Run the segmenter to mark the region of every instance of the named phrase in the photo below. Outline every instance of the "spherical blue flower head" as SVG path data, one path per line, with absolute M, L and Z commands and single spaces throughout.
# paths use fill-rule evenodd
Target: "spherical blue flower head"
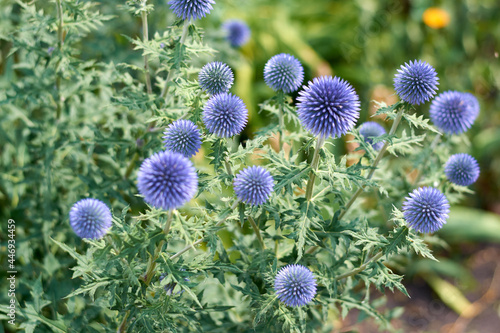
M 285 93 L 290 93 L 296 91 L 302 83 L 304 78 L 304 71 L 302 65 L 296 58 L 288 54 L 282 53 L 272 57 L 266 64 L 264 70 L 264 78 L 267 85 L 275 91 L 282 91 Z
M 419 60 L 414 60 L 401 66 L 394 78 L 394 85 L 396 92 L 402 100 L 411 104 L 416 105 L 422 104 L 432 98 L 436 93 L 439 78 L 437 76 L 435 69 L 426 62 Z
M 230 44 L 234 47 L 238 47 L 242 46 L 247 43 L 251 33 L 250 29 L 246 23 L 240 20 L 228 20 L 223 24 L 223 28 L 226 32 L 226 37 Z
M 110 210 L 106 204 L 99 200 L 90 198 L 86 199 L 83 199 L 75 203 L 72 207 L 69 213 L 69 218 L 70 224 L 75 233 L 81 238 L 98 239 L 103 237 L 112 226 L 112 215 Z
M 278 273 L 275 279 L 274 288 L 278 299 L 287 305 L 292 307 L 303 306 L 309 303 L 315 297 L 317 284 L 314 276 L 309 269 L 301 265 L 292 264 L 294 265 L 288 265 L 282 268 Z
M 433 101 L 430 108 L 430 118 L 438 129 L 448 134 L 459 134 L 464 132 L 471 127 L 479 113 L 479 105 L 476 98 L 470 94 L 453 91 L 449 91 L 439 94 Z
M 166 150 L 180 153 L 186 157 L 189 158 L 196 154 L 199 150 L 201 146 L 201 136 L 200 131 L 196 125 L 192 121 L 180 119 L 176 121 L 169 125 L 169 126 L 164 133 L 164 145 Z
M 231 87 L 233 83 L 234 79 L 233 73 L 229 67 L 225 64 L 221 62 L 212 62 L 207 64 L 200 70 L 198 78 L 199 78 L 199 84 L 202 89 L 212 95 L 223 93 L 227 93 Z
M 324 76 L 319 78 L 315 78 L 299 93 L 297 109 L 299 119 L 304 127 L 316 136 L 331 137 L 341 136 L 353 128 L 359 116 L 360 105 L 359 98 L 354 89 L 348 82 L 338 77 Z
M 234 189 L 238 199 L 252 205 L 259 205 L 265 203 L 273 190 L 273 178 L 269 172 L 265 168 L 258 166 L 253 166 L 244 169 L 237 174 L 233 182 Z
M 248 111 L 243 101 L 238 97 L 229 93 L 223 93 L 212 96 L 205 105 L 202 115 L 203 121 L 206 127 L 210 133 L 215 134 L 220 137 L 231 137 L 240 133 L 244 128 L 248 119 Z
M 199 19 L 205 17 L 213 9 L 212 4 L 216 4 L 214 0 L 171 0 L 167 3 L 170 5 L 170 9 L 174 12 L 176 16 L 182 19 Z
M 405 202 L 403 204 L 403 214 L 405 219 L 410 226 L 417 231 L 423 233 L 428 233 L 437 231 L 445 224 L 448 217 L 449 209 L 450 206 L 446 197 L 438 189 L 430 187 L 422 187 L 417 189 L 416 189 L 405 198 Z
M 373 148 L 378 151 L 379 150 L 383 147 L 384 143 L 382 142 L 378 142 L 374 144 L 372 143 L 374 137 L 378 137 L 385 134 L 386 132 L 384 128 L 379 124 L 375 122 L 369 121 L 362 124 L 359 129 L 359 133 L 363 136 L 364 139 L 368 144 L 372 144 Z
M 462 186 L 468 186 L 476 182 L 479 176 L 480 170 L 478 163 L 473 157 L 467 154 L 462 153 L 460 154 L 456 154 L 451 156 L 446 163 L 444 170 L 447 177 L 452 183 Z
M 183 205 L 188 201 L 196 194 L 198 183 L 198 179 L 196 171 L 190 160 L 181 154 L 169 151 L 163 151 L 153 155 L 144 161 L 141 166 L 138 175 L 138 186 L 139 192 L 143 195 L 146 202 L 156 208 L 167 210 L 175 209 Z

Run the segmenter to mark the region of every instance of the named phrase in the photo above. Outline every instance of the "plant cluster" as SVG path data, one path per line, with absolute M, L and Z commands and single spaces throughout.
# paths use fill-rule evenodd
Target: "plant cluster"
M 21 308 L 22 328 L 31 333 L 39 326 L 59 332 L 80 326 L 82 331 L 179 332 L 189 331 L 328 332 L 330 319 L 356 309 L 376 319 L 381 327 L 388 327 L 398 309 L 384 309 L 376 291 L 397 290 L 407 295 L 402 276 L 390 268 L 417 255 L 434 259 L 428 244 L 440 243 L 435 233 L 446 223 L 451 204 L 458 202 L 480 174 L 476 159 L 464 153 L 455 154 L 480 110 L 476 97 L 464 92 L 445 92 L 438 95 L 438 73 L 426 61 L 416 60 L 403 64 L 394 77 L 394 88 L 401 101 L 389 106 L 380 103 L 374 121 L 359 123 L 361 101 L 353 85 L 340 77 L 320 76 L 304 84 L 304 67 L 294 55 L 282 53 L 271 57 L 262 72 L 266 83 L 277 95 L 258 106 L 269 123 L 245 140 L 240 135 L 251 117 L 243 100 L 229 91 L 236 76 L 204 39 L 196 20 L 209 15 L 216 3 L 211 0 L 170 0 L 167 5 L 177 18 L 165 31 L 149 36 L 147 19 L 155 9 L 146 0 L 127 1 L 121 9 L 139 18 L 143 24 L 142 38 L 127 38 L 142 53 L 143 65 L 103 63 L 77 57 L 87 33 L 112 19 L 95 11 L 95 3 L 55 0 L 56 17 L 37 10 L 37 4 L 21 4 L 23 26 L 13 31 L 9 38 L 13 46 L 11 53 L 24 60 L 18 79 L 0 98 L 11 112 L 3 117 L 16 125 L 17 144 L 6 134 L 12 147 L 3 151 L 4 159 L 30 159 L 25 168 L 12 172 L 11 178 L 34 180 L 23 184 L 19 193 L 38 202 L 43 214 L 19 230 L 24 238 L 42 230 L 44 242 L 33 250 L 67 254 L 73 259 L 56 264 L 47 258 L 45 279 L 63 267 L 71 267 L 72 277 L 64 288 L 64 307 L 45 296 L 43 280 L 35 266 L 25 270 L 34 284 Z M 227 46 L 240 47 L 251 37 L 246 24 L 232 20 L 222 27 L 229 32 Z M 333 153 L 334 139 L 349 135 L 356 148 L 341 157 Z M 431 123 L 412 106 L 429 102 Z M 33 255 L 25 244 L 19 253 L 26 266 Z M 40 52 L 40 45 L 55 45 L 50 52 Z M 40 32 L 35 40 L 30 31 Z M 287 94 L 298 92 L 296 100 Z

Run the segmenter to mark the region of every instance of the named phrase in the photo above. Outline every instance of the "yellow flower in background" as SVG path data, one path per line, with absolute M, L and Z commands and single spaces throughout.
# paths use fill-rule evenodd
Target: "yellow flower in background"
M 450 16 L 448 12 L 443 9 L 435 7 L 430 7 L 423 12 L 422 18 L 425 24 L 430 27 L 434 29 L 439 29 L 445 27 L 449 24 L 450 20 Z

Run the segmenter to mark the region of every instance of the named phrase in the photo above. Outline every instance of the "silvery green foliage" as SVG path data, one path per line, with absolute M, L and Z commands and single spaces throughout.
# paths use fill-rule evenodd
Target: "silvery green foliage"
M 331 316 L 345 316 L 354 308 L 375 319 L 381 328 L 388 327 L 396 311 L 381 311 L 372 299 L 380 297 L 379 291 L 394 290 L 407 294 L 401 274 L 388 268 L 395 255 L 408 261 L 417 255 L 434 258 L 420 234 L 408 227 L 401 209 L 409 188 L 436 185 L 452 204 L 458 202 L 466 189 L 446 183 L 442 165 L 462 144 L 463 137 L 445 137 L 435 148 L 430 145 L 438 130 L 406 103 L 380 106 L 377 113 L 387 115 L 388 129 L 403 107 L 402 123 L 394 134 L 383 134 L 368 144 L 354 127 L 351 133 L 361 155 L 358 161 L 349 164 L 346 155 L 334 154 L 330 140 L 319 151 L 320 161 L 312 198 L 309 202 L 303 196 L 309 177 L 315 138 L 299 124 L 296 105 L 283 98 L 262 102 L 261 111 L 270 122 L 254 133 L 247 131 L 249 138 L 230 146 L 227 140 L 208 133 L 200 117 L 207 100 L 196 81 L 198 58 L 211 56 L 215 52 L 201 37 L 203 32 L 193 23 L 184 30 L 180 22 L 153 31 L 148 42 L 140 38 L 137 31 L 121 31 L 136 50 L 135 54 L 114 54 L 116 58 L 99 61 L 98 49 L 85 50 L 99 33 L 116 34 L 113 17 L 100 14 L 99 4 L 70 0 L 62 2 L 64 34 L 57 34 L 58 21 L 53 1 L 18 2 L 16 22 L 5 36 L 11 44 L 17 70 L 6 68 L 13 76 L 12 84 L 0 93 L 2 136 L 1 165 L 5 173 L 0 190 L 8 195 L 12 217 L 18 220 L 18 261 L 24 263 L 17 295 L 21 307 L 18 313 L 18 327 L 27 332 L 64 332 L 74 330 L 90 332 L 190 332 L 195 331 L 332 332 Z M 188 204 L 170 212 L 147 205 L 137 193 L 137 174 L 143 161 L 162 150 L 162 129 L 183 116 L 203 130 L 205 161 L 194 161 L 198 176 L 198 191 Z M 69 214 L 72 204 L 84 197 L 100 198 L 113 212 L 112 228 L 99 240 L 80 240 L 70 227 Z M 279 268 L 295 264 L 308 268 L 315 278 L 315 294 L 307 305 L 292 308 L 278 299 L 274 287 Z M 253 164 L 262 164 L 274 179 L 274 189 L 263 204 L 254 206 L 237 202 L 233 189 L 234 174 Z M 118 15 L 157 15 L 163 18 L 172 13 L 141 1 L 127 1 L 119 10 Z M 289 155 L 274 150 L 267 141 L 279 131 L 277 101 L 283 111 L 288 129 L 284 139 L 292 147 Z M 378 153 L 371 144 L 387 142 L 387 153 L 370 180 L 367 176 Z M 143 62 L 145 55 L 151 69 L 153 93 L 147 93 Z M 366 190 L 346 212 L 346 206 L 355 191 L 362 187 Z M 415 168 L 423 175 L 417 183 L 404 172 Z M 249 221 L 250 216 L 263 241 L 263 247 Z M 160 97 L 166 83 L 169 88 L 167 96 Z M 175 291 L 165 292 L 166 287 L 175 286 Z M 181 44 L 183 30 L 189 34 Z M 8 311 L 2 301 L 2 315 Z M 174 78 L 165 82 L 170 71 Z

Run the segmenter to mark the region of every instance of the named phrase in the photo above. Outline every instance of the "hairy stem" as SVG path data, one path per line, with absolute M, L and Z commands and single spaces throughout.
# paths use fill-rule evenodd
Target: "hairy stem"
M 319 162 L 319 152 L 321 149 L 324 143 L 326 138 L 322 136 L 320 136 L 317 141 L 316 146 L 311 164 L 311 171 L 307 185 L 306 192 L 306 201 L 310 201 L 312 197 L 316 175 L 316 172 L 318 168 Z
M 283 108 L 284 110 L 284 95 L 283 91 L 280 90 L 278 93 L 278 103 L 279 111 L 278 115 L 279 119 L 279 151 L 281 151 L 283 147 L 283 138 L 285 130 L 284 119 Z
M 121 333 L 126 332 L 126 330 L 127 320 L 130 314 L 130 310 L 127 310 L 124 316 L 120 325 L 117 330 L 117 333 Z
M 386 141 L 376 157 L 371 170 L 367 177 L 367 180 L 370 180 L 373 176 L 376 169 L 384 154 L 388 147 L 389 143 L 390 142 Z M 365 186 L 362 186 L 357 190 L 346 205 L 343 211 L 339 214 L 338 220 L 341 220 L 352 206 L 355 201 L 364 190 Z M 394 135 L 402 118 L 404 111 L 404 107 L 401 107 L 399 110 L 390 130 L 389 135 Z M 311 254 L 315 252 L 319 247 L 317 246 L 313 246 L 306 251 L 306 254 Z
M 148 94 L 152 94 L 152 89 L 151 80 L 148 61 L 148 55 L 144 55 L 144 66 L 146 81 L 147 92 Z M 147 43 L 149 38 L 148 33 L 148 17 L 147 13 L 144 9 L 141 14 L 142 19 L 143 31 L 143 43 Z M 142 5 L 145 6 L 147 1 L 143 1 Z
M 380 251 L 375 255 L 359 267 L 350 271 L 335 277 L 335 280 L 340 280 L 357 274 L 361 272 L 367 268 L 371 263 L 376 261 L 382 257 L 383 255 L 383 251 Z
M 165 102 L 167 101 L 166 100 L 169 88 L 169 83 L 172 79 L 175 73 L 175 68 L 171 68 L 169 72 L 165 81 L 165 84 L 162 91 L 160 96 L 161 98 L 165 98 Z M 182 46 L 185 42 L 185 40 L 188 34 L 189 29 L 190 21 L 189 19 L 185 19 L 183 27 L 183 31 L 179 42 Z
M 257 225 L 253 218 L 250 216 L 247 217 L 247 218 L 253 228 L 258 240 L 263 250 L 267 249 L 266 248 L 263 239 L 261 235 L 260 230 Z
M 138 152 L 135 152 L 131 160 L 130 161 L 128 166 L 124 175 L 124 179 L 128 179 L 132 172 L 134 168 L 135 164 L 139 158 L 140 156 Z
M 424 161 L 423 164 L 418 172 L 418 174 L 414 181 L 412 185 L 416 187 L 419 183 L 423 175 L 423 172 L 427 166 L 429 160 L 429 156 L 427 156 Z M 430 146 L 430 151 L 432 155 L 434 149 L 435 149 L 439 142 L 442 134 L 438 133 L 433 140 Z
M 154 271 L 156 267 L 156 262 L 165 243 L 165 239 L 163 239 L 162 239 L 158 244 L 155 249 L 154 255 L 149 259 L 147 269 L 143 279 L 146 285 L 149 285 L 154 275 Z M 163 231 L 165 238 L 168 234 L 170 230 L 173 214 L 173 210 L 168 211 L 168 216 L 166 224 L 163 230 Z
M 62 47 L 64 42 L 63 23 L 64 25 L 63 19 L 63 15 L 62 0 L 56 0 L 57 15 L 58 21 L 57 38 L 58 36 L 58 47 L 61 58 L 62 55 Z M 58 73 L 61 59 L 59 59 L 56 66 L 56 89 L 57 93 L 56 110 L 56 119 L 60 119 L 61 114 L 63 105 L 62 105 L 60 89 L 61 87 L 61 78 Z
M 366 179 L 370 180 L 373 176 L 379 163 L 384 155 L 389 145 L 389 141 L 385 141 L 383 146 L 378 153 L 374 162 L 373 163 L 372 168 Z M 339 216 L 338 219 L 342 219 L 355 201 L 364 190 L 365 186 L 361 186 L 354 194 L 346 205 L 344 209 Z M 396 118 L 393 123 L 390 131 L 389 136 L 394 135 L 397 129 L 402 117 L 404 110 L 402 106 L 397 114 Z
M 200 244 L 206 240 L 206 236 L 201 238 L 197 241 L 192 244 L 185 247 L 182 250 L 175 254 L 170 257 L 170 261 L 178 257 L 184 253 L 190 250 L 196 248 L 194 247 Z M 218 227 L 224 223 L 227 219 L 227 217 L 226 217 L 222 219 L 214 226 Z M 230 209 L 234 210 L 239 202 L 239 200 L 236 200 L 233 204 Z

